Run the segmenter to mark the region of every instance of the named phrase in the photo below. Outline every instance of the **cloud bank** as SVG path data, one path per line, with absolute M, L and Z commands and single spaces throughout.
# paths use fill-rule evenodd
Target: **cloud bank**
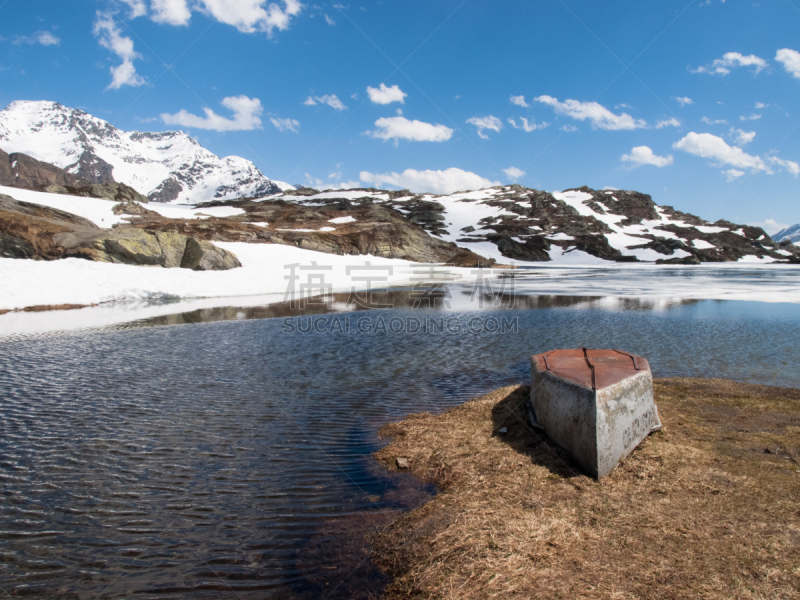
M 408 169 L 400 173 L 393 172 L 380 174 L 363 171 L 359 174 L 362 182 L 377 186 L 388 185 L 402 188 L 406 188 L 419 193 L 426 192 L 438 194 L 449 194 L 459 191 L 475 190 L 502 184 L 497 181 L 491 181 L 474 173 L 456 168 L 449 168 L 444 170 L 430 170 L 420 171 L 413 169 Z

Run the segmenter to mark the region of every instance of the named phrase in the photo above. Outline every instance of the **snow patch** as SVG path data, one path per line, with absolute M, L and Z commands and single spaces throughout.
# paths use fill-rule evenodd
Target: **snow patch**
M 351 216 L 342 216 L 344 217 L 339 217 L 327 220 L 330 222 L 336 224 L 344 224 L 349 223 L 356 222 L 355 218 Z
M 124 215 L 115 215 L 112 209 L 118 202 L 108 200 L 49 193 L 4 186 L 0 186 L 0 194 L 5 194 L 19 201 L 33 203 L 67 212 L 84 218 L 92 222 L 97 226 L 103 228 L 109 228 L 122 221 Z
M 694 239 L 696 240 L 692 240 L 692 244 L 695 248 L 702 249 L 714 249 L 718 248 L 714 245 L 704 240 L 698 239 Z

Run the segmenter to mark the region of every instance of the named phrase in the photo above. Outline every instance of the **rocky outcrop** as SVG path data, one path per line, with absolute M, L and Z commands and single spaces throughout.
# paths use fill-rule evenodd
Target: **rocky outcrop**
M 92 184 L 81 186 L 71 186 L 49 185 L 41 189 L 49 193 L 54 193 L 86 197 L 90 197 L 123 203 L 131 203 L 135 202 L 144 203 L 150 202 L 148 198 L 139 193 L 131 187 L 121 183 L 113 182 L 100 184 Z
M 30 203 L 16 201 L 8 196 L 0 195 L 0 257 L 46 260 L 74 257 L 103 262 L 156 266 L 197 270 L 226 270 L 241 266 L 235 255 L 207 241 L 180 234 L 151 231 L 135 228 L 110 230 L 97 228 L 92 222 L 72 214 Z
M 338 205 L 319 207 L 304 206 L 283 200 L 258 202 L 247 200 L 224 203 L 243 209 L 245 214 L 237 217 L 182 220 L 164 218 L 152 212 L 130 220 L 131 226 L 161 232 L 178 233 L 210 241 L 228 241 L 290 245 L 319 252 L 343 255 L 369 255 L 427 263 L 446 263 L 467 266 L 492 265 L 494 261 L 430 235 L 420 226 L 410 222 L 394 209 L 381 205 L 369 204 L 344 210 Z M 331 223 L 343 217 L 353 220 L 345 223 Z M 212 206 L 217 203 L 210 203 L 203 206 Z
M 52 164 L 40 161 L 22 153 L 8 154 L 0 148 L 0 185 L 9 186 L 61 194 L 98 198 L 119 202 L 149 202 L 148 198 L 127 185 L 113 181 L 109 175 L 101 184 L 85 178 L 79 173 L 73 174 Z
M 80 186 L 84 182 L 79 177 L 51 164 L 37 160 L 25 154 L 19 153 L 13 153 L 9 154 L 0 148 L 0 185 L 7 186 L 13 186 L 32 189 L 40 189 L 48 185 L 67 186 Z
M 104 230 L 101 236 L 88 240 L 71 232 L 54 236 L 55 243 L 64 248 L 64 257 L 76 257 L 102 262 L 190 269 L 200 271 L 233 269 L 242 266 L 235 255 L 209 242 L 178 234 L 150 231 L 139 229 L 118 229 L 114 230 Z
M 512 185 L 447 196 L 363 188 L 364 198 L 354 198 L 351 190 L 345 200 L 327 192 L 323 198 L 306 190 L 291 196 L 286 193 L 282 196 L 302 204 L 354 209 L 377 202 L 397 211 L 432 235 L 451 239 L 468 248 L 472 244 L 494 243 L 503 256 L 516 261 L 549 261 L 553 245 L 566 252 L 578 250 L 605 260 L 637 263 L 636 250 L 650 250 L 647 259 L 659 263 L 695 264 L 699 262 L 735 261 L 748 257 L 791 263 L 800 261 L 800 248 L 788 244 L 778 244 L 760 228 L 720 221 L 712 223 L 693 215 L 657 205 L 649 195 L 627 190 L 594 190 L 585 186 L 561 192 L 562 199 L 570 192 L 583 196 L 582 200 L 569 203 L 548 192 Z M 489 213 L 471 223 L 456 230 L 450 222 L 451 214 L 466 211 L 476 214 Z

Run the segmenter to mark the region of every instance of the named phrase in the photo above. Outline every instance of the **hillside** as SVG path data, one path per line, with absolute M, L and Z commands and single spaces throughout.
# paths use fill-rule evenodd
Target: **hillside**
M 761 228 L 737 224 L 722 220 L 712 223 L 670 207 L 657 205 L 649 195 L 634 191 L 616 190 L 595 190 L 585 187 L 553 193 L 512 185 L 442 196 L 370 189 L 321 192 L 305 189 L 290 191 L 264 200 L 270 202 L 290 202 L 309 207 L 332 206 L 351 208 L 377 204 L 394 209 L 432 235 L 501 262 L 536 262 L 553 260 L 584 263 L 597 261 L 678 263 L 695 264 L 702 262 L 751 261 L 796 261 L 800 259 L 800 251 L 789 243 L 776 243 Z
M 800 224 L 796 224 L 780 231 L 772 237 L 778 242 L 782 242 L 787 241 L 797 244 L 796 243 L 800 242 Z

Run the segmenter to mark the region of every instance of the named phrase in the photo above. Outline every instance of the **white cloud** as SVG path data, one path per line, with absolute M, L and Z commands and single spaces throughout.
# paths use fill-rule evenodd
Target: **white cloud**
M 408 95 L 401 91 L 398 85 L 395 85 L 388 87 L 382 82 L 379 87 L 375 88 L 368 86 L 367 91 L 370 101 L 374 103 L 383 105 L 395 102 L 404 103 L 404 98 Z
M 188 24 L 191 16 L 186 0 L 151 0 L 151 7 L 153 11 L 152 20 L 158 23 L 173 25 L 178 26 L 183 26 Z
M 145 0 L 121 0 L 130 8 L 129 18 L 134 19 L 143 16 L 147 15 L 147 6 Z
M 488 139 L 488 135 L 483 132 L 486 130 L 492 130 L 498 133 L 502 128 L 502 122 L 496 117 L 491 115 L 484 117 L 472 117 L 466 121 L 469 124 L 474 125 L 477 129 L 478 136 L 484 139 Z
M 56 45 L 60 45 L 60 39 L 48 31 L 38 31 L 30 36 L 16 36 L 10 40 L 13 45 L 31 44 L 40 44 L 44 46 Z M 1 42 L 3 38 L 0 38 Z
M 749 143 L 754 139 L 756 135 L 755 131 L 748 132 L 738 129 L 731 127 L 730 134 L 733 140 L 734 144 L 739 146 L 743 146 Z
M 517 125 L 516 121 L 512 118 L 508 118 L 508 121 L 511 126 L 516 129 L 521 129 L 527 132 L 531 132 L 537 129 L 542 129 L 548 126 L 550 123 L 544 122 L 538 124 L 533 121 L 529 123 L 527 118 L 522 117 L 520 118 L 521 124 Z
M 291 131 L 297 133 L 300 125 L 299 121 L 294 119 L 286 118 L 280 118 L 270 117 L 271 122 L 278 130 L 282 132 L 287 131 Z
M 525 108 L 529 107 L 529 104 L 525 101 L 524 96 L 521 95 L 517 96 L 513 96 L 513 94 L 510 98 L 511 103 Z
M 259 116 L 263 110 L 259 99 L 243 96 L 225 97 L 221 104 L 233 112 L 233 118 L 222 117 L 209 108 L 204 108 L 205 116 L 203 117 L 191 114 L 184 109 L 173 115 L 166 113 L 160 115 L 163 122 L 169 125 L 176 125 L 193 128 L 218 131 L 230 131 L 251 130 L 261 128 L 261 120 Z
M 526 174 L 525 171 L 513 166 L 506 168 L 501 171 L 506 174 L 510 179 L 515 181 L 522 177 Z
M 291 19 L 299 14 L 303 7 L 299 0 L 281 0 L 277 2 L 266 0 L 191 0 L 151 0 L 150 17 L 154 22 L 176 26 L 183 26 L 189 23 L 192 10 L 199 11 L 221 23 L 233 26 L 243 33 L 266 32 L 270 37 L 275 30 L 288 30 Z M 148 15 L 146 0 L 121 0 L 130 8 L 129 19 Z M 330 25 L 336 24 L 326 14 L 326 19 Z
M 330 15 L 325 14 L 325 18 L 326 22 L 329 26 L 335 26 L 336 24 L 335 20 L 329 16 Z
M 727 124 L 727 121 L 723 119 L 712 120 L 705 116 L 700 120 L 704 123 L 710 125 L 723 124 Z
M 445 170 L 430 170 L 420 171 L 413 169 L 408 169 L 401 173 L 392 172 L 380 174 L 363 171 L 359 174 L 361 181 L 377 186 L 388 185 L 409 189 L 415 192 L 427 192 L 439 194 L 449 194 L 459 191 L 475 190 L 502 184 L 498 181 L 491 181 L 474 173 L 456 168 L 449 168 Z
M 757 120 L 762 118 L 762 114 L 751 114 L 753 115 L 745 116 L 741 116 L 739 117 L 740 121 L 748 121 Z
M 626 113 L 615 114 L 596 102 L 582 102 L 572 99 L 568 99 L 563 103 L 552 97 L 545 95 L 534 98 L 539 102 L 551 106 L 557 114 L 569 116 L 577 120 L 590 120 L 593 127 L 608 130 L 629 130 L 647 127 L 646 121 L 639 119 L 635 119 Z
M 746 173 L 740 170 L 734 169 L 730 169 L 722 171 L 726 176 L 726 181 L 730 182 L 744 175 Z
M 700 134 L 691 131 L 684 138 L 673 144 L 673 147 L 698 156 L 711 159 L 712 163 L 719 167 L 729 166 L 734 168 L 722 171 L 730 181 L 744 175 L 746 169 L 753 173 L 763 172 L 769 174 L 773 173 L 770 165 L 784 169 L 796 177 L 800 174 L 800 166 L 797 162 L 781 159 L 775 156 L 770 156 L 765 159 L 745 153 L 741 148 L 729 145 L 721 138 L 708 133 Z M 746 131 L 744 135 L 749 135 Z
M 672 146 L 694 155 L 710 159 L 718 166 L 728 165 L 742 169 L 748 169 L 752 172 L 771 172 L 768 166 L 760 157 L 747 154 L 741 148 L 729 146 L 722 138 L 706 133 L 699 134 L 692 131 Z
M 140 86 L 147 82 L 137 74 L 133 61 L 142 56 L 135 52 L 132 39 L 121 35 L 120 31 L 110 14 L 104 14 L 98 13 L 93 31 L 101 46 L 109 50 L 122 59 L 122 63 L 115 67 L 111 67 L 112 80 L 107 89 L 118 89 L 125 85 L 134 86 Z
M 304 105 L 313 106 L 317 104 L 325 104 L 337 110 L 346 110 L 347 108 L 340 100 L 336 94 L 329 94 L 322 96 L 310 96 L 304 101 Z
M 789 224 L 778 223 L 775 219 L 766 219 L 762 222 L 749 222 L 748 225 L 756 227 L 760 227 L 766 231 L 770 236 L 789 227 Z
M 271 35 L 275 29 L 282 30 L 288 29 L 290 20 L 301 12 L 303 5 L 297 0 L 282 0 L 283 7 L 273 1 L 268 4 L 265 0 L 198 0 L 197 6 L 201 11 L 222 23 L 236 27 L 240 32 L 249 33 L 260 31 L 265 32 Z
M 792 77 L 800 79 L 800 52 L 788 48 L 784 48 L 777 51 L 775 58 L 775 60 L 782 64 L 787 73 L 789 73 Z
M 573 125 L 565 125 L 560 128 L 561 131 L 568 132 L 574 132 L 578 131 L 578 130 L 577 126 Z
M 350 180 L 348 181 L 341 181 L 331 185 L 333 186 L 327 189 L 340 189 L 344 190 L 356 188 L 360 187 L 360 180 Z
M 800 174 L 800 165 L 796 162 L 791 161 L 787 160 L 783 160 L 776 157 L 768 157 L 767 160 L 772 164 L 784 167 L 788 172 L 796 177 Z
M 675 97 L 675 100 L 683 107 L 687 105 L 695 104 L 691 98 L 687 97 Z
M 48 31 L 41 31 L 34 34 L 36 41 L 40 44 L 45 46 L 56 45 L 60 45 L 60 39 L 52 34 Z
M 770 105 L 760 102 L 756 102 L 754 106 L 754 108 L 759 109 L 763 109 Z
M 673 159 L 672 154 L 666 157 L 662 157 L 654 154 L 652 150 L 647 146 L 639 146 L 633 148 L 629 154 L 622 155 L 621 160 L 629 163 L 634 167 L 645 165 L 652 165 L 660 168 L 673 164 Z
M 721 59 L 715 59 L 710 65 L 704 66 L 691 70 L 692 73 L 704 73 L 725 75 L 729 74 L 731 69 L 739 67 L 746 67 L 750 66 L 754 67 L 754 73 L 758 73 L 762 70 L 767 67 L 767 62 L 763 59 L 755 55 L 751 55 L 745 56 L 737 52 L 729 52 L 724 54 Z
M 351 189 L 360 187 L 360 182 L 356 180 L 344 181 L 330 181 L 326 182 L 307 173 L 304 173 L 309 186 L 322 191 L 327 190 L 340 190 Z M 341 177 L 341 173 L 332 173 L 329 177 L 329 179 L 337 179 Z
M 656 125 L 656 129 L 659 129 L 672 126 L 677 127 L 681 127 L 681 122 L 677 118 L 673 117 L 671 118 L 658 121 Z
M 416 141 L 426 141 L 441 142 L 451 139 L 453 130 L 441 124 L 432 124 L 414 120 L 409 120 L 401 116 L 378 119 L 375 123 L 377 130 L 364 132 L 378 139 L 388 140 L 394 139 L 396 143 L 401 139 Z

